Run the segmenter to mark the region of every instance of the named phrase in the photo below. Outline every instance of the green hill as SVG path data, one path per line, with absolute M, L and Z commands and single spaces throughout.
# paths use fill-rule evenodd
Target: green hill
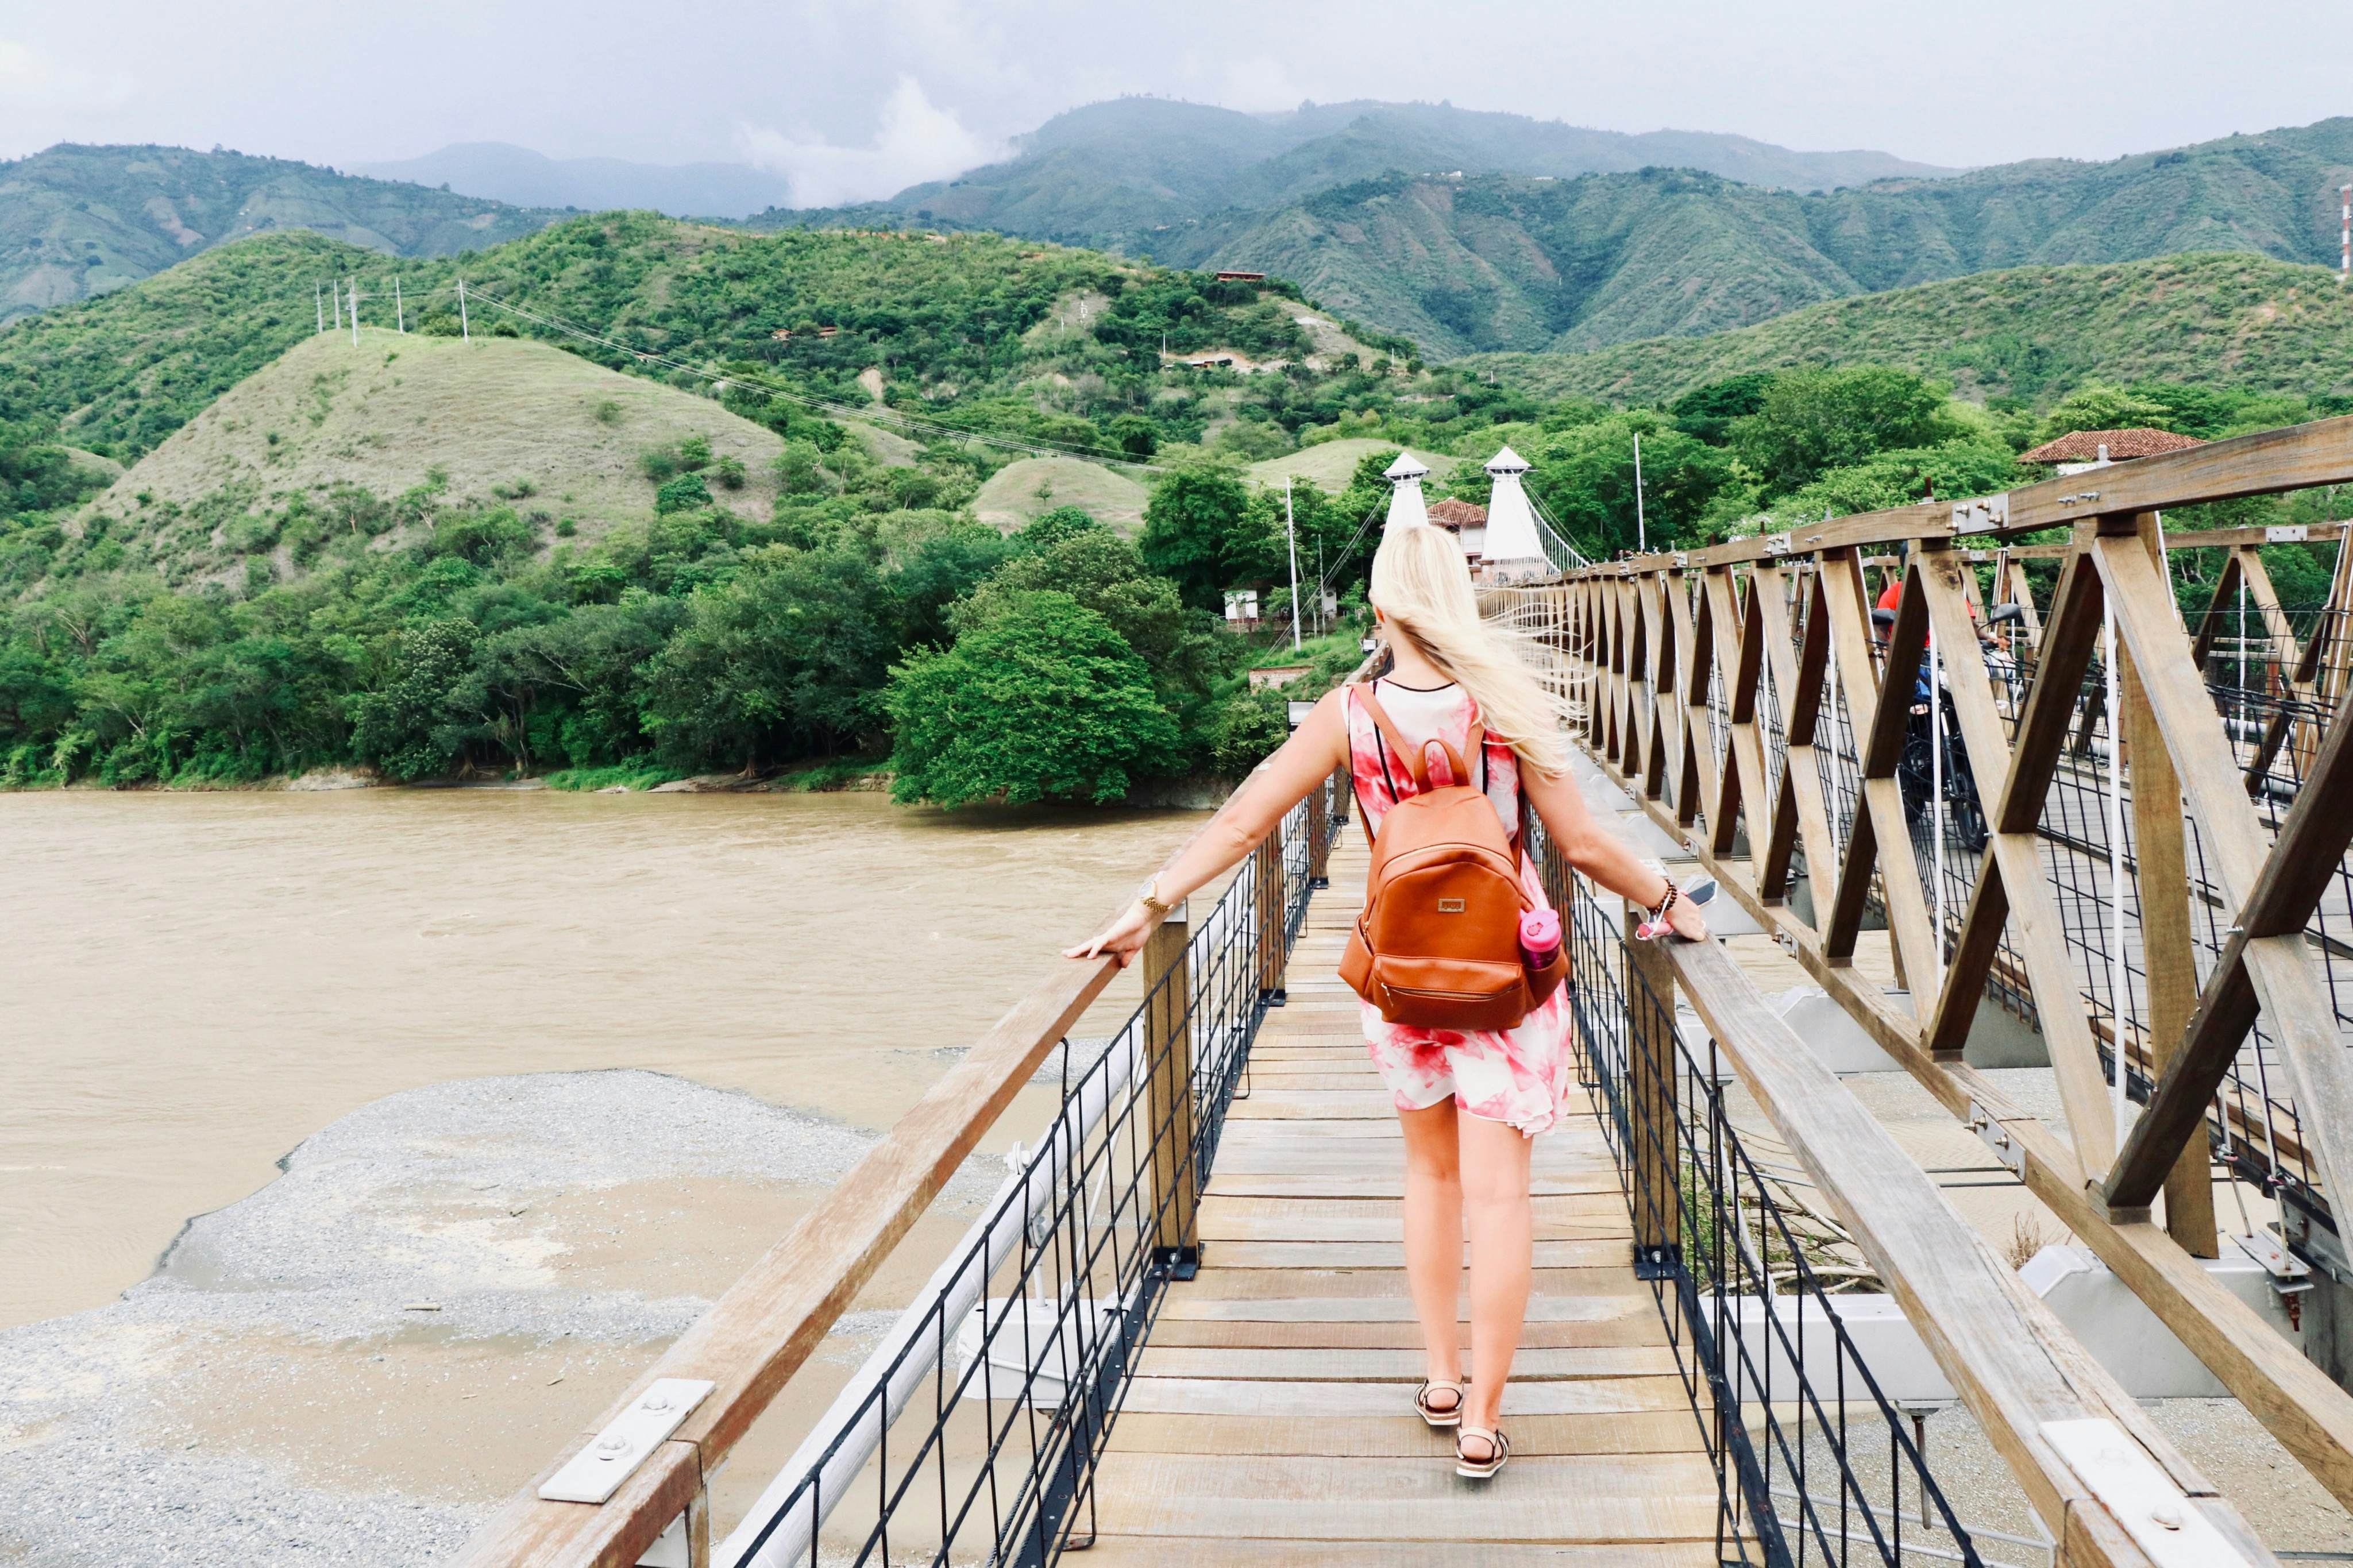
M 1884 363 L 1949 378 L 1971 395 L 2010 394 L 2031 399 L 2085 379 L 2174 381 L 2189 384 L 2311 395 L 2353 393 L 2353 300 L 2330 269 L 2237 253 L 2179 256 L 2113 265 L 2019 268 L 1814 305 L 1751 327 L 1699 337 L 1653 339 L 1588 353 L 1472 355 L 1456 366 L 1546 397 L 1579 395 L 1639 405 L 1667 401 L 1696 386 L 1743 372 L 1843 363 Z
M 109 291 L 153 274 L 199 251 L 260 232 L 310 230 L 378 253 L 398 256 L 444 255 L 496 244 L 538 228 L 556 215 L 402 183 L 353 177 L 294 161 L 171 147 L 61 145 L 12 163 L 0 163 L 0 321 Z
M 1663 167 L 1567 180 L 1388 175 L 1329 189 L 1287 206 L 1228 212 L 1136 238 L 1165 262 L 1258 268 L 1291 278 L 1332 310 L 1413 337 L 1435 356 L 1499 350 L 1582 350 L 1656 335 L 1698 335 L 1749 324 L 1821 300 L 2022 265 L 2110 262 L 2224 248 L 2325 265 L 2337 256 L 2336 186 L 2353 176 L 2353 118 L 2092 164 L 2046 159 L 1933 180 L 1894 179 L 1809 195 Z
M 1047 510 L 1074 505 L 1124 532 L 1132 533 L 1141 527 L 1147 490 L 1137 479 L 1104 465 L 1067 458 L 1036 458 L 1015 460 L 984 482 L 972 503 L 977 520 L 1009 533 Z
M 464 258 L 474 332 L 547 336 L 605 365 L 707 390 L 705 380 L 640 358 L 650 353 L 790 384 L 809 396 L 864 408 L 879 399 L 878 424 L 906 416 L 1114 455 L 1124 448 L 1103 423 L 1149 407 L 1168 438 L 1188 438 L 1205 420 L 1191 392 L 1152 400 L 1163 341 L 1176 353 L 1218 344 L 1268 357 L 1303 357 L 1312 345 L 1294 301 L 1273 291 L 992 235 L 812 231 L 756 234 L 635 213 L 574 218 Z M 456 260 L 438 257 L 395 262 L 313 234 L 262 235 L 202 253 L 149 280 L 0 329 L 0 418 L 54 427 L 64 440 L 129 461 L 150 449 L 228 388 L 316 330 L 312 284 L 322 273 L 356 272 L 367 324 L 390 323 L 396 279 L 415 330 L 457 333 Z M 498 300 L 581 325 L 607 342 L 587 343 L 499 310 Z M 739 413 L 781 412 L 738 383 L 727 395 Z M 1060 390 L 1050 401 L 1022 390 L 1059 375 Z M 1084 315 L 1057 307 L 1083 297 L 1095 302 Z
M 344 332 L 312 336 L 239 384 L 131 468 L 90 504 L 82 526 L 104 518 L 106 536 L 123 542 L 132 563 L 153 565 L 169 583 L 225 572 L 253 552 L 244 520 L 282 510 L 294 497 L 323 510 L 341 489 L 385 499 L 420 489 L 445 506 L 512 504 L 527 518 L 591 541 L 619 522 L 653 519 L 656 490 L 639 459 L 701 436 L 714 456 L 742 464 L 742 488 L 713 489 L 716 504 L 747 521 L 765 521 L 776 499 L 772 463 L 784 446 L 778 436 L 701 397 L 599 367 L 546 344 L 487 336 L 468 341 L 365 328 L 356 347 Z M 386 544 L 402 542 L 397 524 Z

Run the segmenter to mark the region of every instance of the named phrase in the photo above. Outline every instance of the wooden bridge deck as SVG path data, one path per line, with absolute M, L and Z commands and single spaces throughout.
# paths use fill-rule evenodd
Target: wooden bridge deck
M 1253 1050 L 1248 1098 L 1235 1102 L 1198 1217 L 1204 1257 L 1198 1279 L 1172 1286 L 1111 1436 L 1096 1486 L 1097 1543 L 1085 1561 L 1096 1565 L 1453 1563 L 1714 1564 L 1716 1482 L 1650 1289 L 1632 1276 L 1627 1205 L 1599 1129 L 1583 1100 L 1535 1152 L 1536 1286 L 1504 1415 L 1515 1456 L 1501 1477 L 1482 1485 L 1453 1476 L 1450 1436 L 1428 1431 L 1409 1407 L 1422 1363 L 1400 1253 L 1402 1152 L 1390 1102 L 1362 1046 L 1355 1000 L 1334 974 L 1342 942 L 1361 895 L 1367 858 L 1359 825 L 1333 850 L 1330 889 L 1314 897 L 1288 973 L 1289 1006 L 1271 1013 Z

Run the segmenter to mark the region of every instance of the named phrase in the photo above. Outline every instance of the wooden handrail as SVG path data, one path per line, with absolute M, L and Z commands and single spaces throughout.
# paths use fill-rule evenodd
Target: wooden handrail
M 2154 1560 L 2135 1542 L 2130 1526 L 2054 1447 L 2045 1427 L 2053 1421 L 2105 1420 L 2147 1453 L 2248 1564 L 2275 1562 L 2242 1517 L 2167 1440 L 2134 1399 L 2087 1353 L 2049 1308 L 1955 1210 L 1929 1176 L 1770 1007 L 1725 949 L 1713 942 L 1668 942 L 1653 948 L 1734 1069 L 1892 1291 L 1950 1384 L 2013 1472 L 2069 1564 L 2145 1564 Z
M 610 1500 L 599 1506 L 542 1500 L 536 1489 L 594 1434 L 586 1432 L 476 1533 L 459 1561 L 481 1568 L 532 1564 L 627 1568 L 703 1489 L 709 1476 L 820 1342 L 832 1325 L 1061 1038 L 1119 971 L 1114 961 L 1063 962 L 994 1025 L 961 1062 L 942 1078 L 789 1233 L 735 1282 L 597 1421 L 597 1428 L 624 1413 L 658 1377 L 708 1379 L 717 1387 Z

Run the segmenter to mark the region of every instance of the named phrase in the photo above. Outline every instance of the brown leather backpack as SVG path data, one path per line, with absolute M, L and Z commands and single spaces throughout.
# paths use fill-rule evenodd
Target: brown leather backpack
M 1391 1023 L 1456 1031 L 1511 1029 L 1552 994 L 1567 972 L 1565 942 L 1544 970 L 1530 972 L 1519 954 L 1520 915 L 1535 907 L 1520 881 L 1516 842 L 1453 749 L 1437 742 L 1457 783 L 1432 788 L 1422 751 L 1401 735 L 1365 683 L 1348 689 L 1409 774 L 1415 790 L 1388 810 L 1374 839 L 1365 903 L 1342 957 L 1340 977 Z M 1482 755 L 1486 738 L 1475 715 L 1467 741 L 1472 756 Z

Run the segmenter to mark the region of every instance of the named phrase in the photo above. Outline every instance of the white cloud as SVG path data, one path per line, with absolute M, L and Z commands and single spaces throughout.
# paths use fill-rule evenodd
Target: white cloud
M 747 161 L 787 178 L 796 206 L 823 206 L 889 195 L 911 184 L 953 175 L 1001 155 L 1004 150 L 967 130 L 954 112 L 935 106 L 914 77 L 902 75 L 883 107 L 874 142 L 870 146 L 848 146 L 748 125 L 739 128 L 738 140 Z
M 0 101 L 15 106 L 76 110 L 121 108 L 130 99 L 133 87 L 131 78 L 119 74 L 99 75 L 62 65 L 45 53 L 15 40 L 0 37 Z

